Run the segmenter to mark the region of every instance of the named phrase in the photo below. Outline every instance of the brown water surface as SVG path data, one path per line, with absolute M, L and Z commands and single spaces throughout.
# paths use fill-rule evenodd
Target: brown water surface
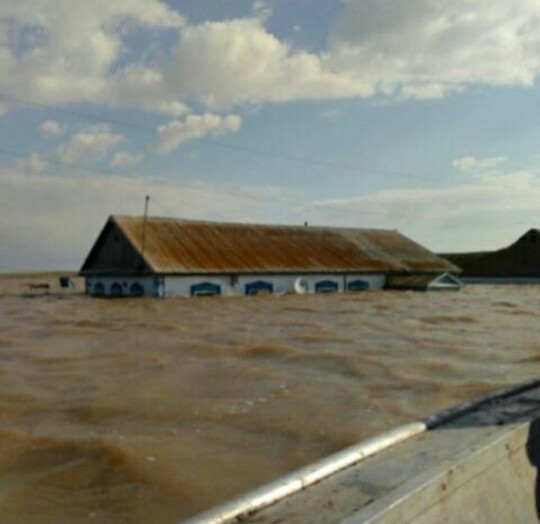
M 375 292 L 316 296 L 279 296 L 244 298 L 149 299 L 101 300 L 78 295 L 37 293 L 25 296 L 13 282 L 0 281 L 0 517 L 4 524 L 173 523 L 282 474 L 377 433 L 468 398 L 540 375 L 540 287 L 511 287 L 471 286 L 458 293 Z

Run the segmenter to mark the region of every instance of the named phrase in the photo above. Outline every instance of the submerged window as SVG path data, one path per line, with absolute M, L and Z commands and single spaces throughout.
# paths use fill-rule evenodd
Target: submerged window
M 122 287 L 120 283 L 115 282 L 115 283 L 112 284 L 111 289 L 111 296 L 115 297 L 119 297 L 122 296 L 123 292 L 122 291 Z
M 219 285 L 207 282 L 202 283 L 193 285 L 190 288 L 190 292 L 191 296 L 210 296 L 221 295 L 221 288 Z
M 319 282 L 315 284 L 315 292 L 318 293 L 323 293 L 334 292 L 338 291 L 338 285 L 336 282 L 329 280 L 325 280 Z
M 103 296 L 105 293 L 105 287 L 103 283 L 101 282 L 97 282 L 94 287 L 93 291 L 93 295 L 98 296 Z
M 246 284 L 245 291 L 246 295 L 253 295 L 261 293 L 273 293 L 273 284 L 269 282 L 261 281 L 258 281 Z
M 143 286 L 140 283 L 136 282 L 130 286 L 130 295 L 133 296 L 141 296 L 144 294 L 144 290 Z
M 365 281 L 358 279 L 359 280 L 354 280 L 348 283 L 347 288 L 348 291 L 363 291 L 369 289 L 369 283 Z

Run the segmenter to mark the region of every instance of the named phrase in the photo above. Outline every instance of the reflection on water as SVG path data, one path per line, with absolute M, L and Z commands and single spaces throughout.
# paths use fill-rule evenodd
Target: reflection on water
M 457 293 L 409 293 L 377 292 L 315 296 L 282 296 L 224 299 L 143 299 L 108 301 L 79 296 L 42 295 L 32 299 L 8 292 L 0 295 L 0 511 L 2 522 L 19 524 L 56 523 L 173 523 L 250 488 L 381 431 L 468 398 L 539 375 L 539 287 L 472 287 Z

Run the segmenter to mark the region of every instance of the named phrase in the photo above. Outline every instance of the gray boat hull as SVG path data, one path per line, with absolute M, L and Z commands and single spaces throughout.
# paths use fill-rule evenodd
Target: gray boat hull
M 272 524 L 285 523 L 400 524 L 477 523 L 481 524 L 538 522 L 540 513 L 538 467 L 540 463 L 540 381 L 534 381 L 512 389 L 469 402 L 359 444 L 187 521 L 191 524 L 214 524 L 243 523 Z

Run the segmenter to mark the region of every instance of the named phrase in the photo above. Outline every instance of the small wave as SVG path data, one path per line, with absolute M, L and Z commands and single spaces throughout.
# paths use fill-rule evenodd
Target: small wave
M 494 305 L 499 307 L 508 308 L 514 308 L 518 307 L 517 304 L 511 303 L 513 302 L 504 301 L 500 301 L 498 302 L 494 302 Z
M 519 362 L 524 363 L 540 363 L 540 354 L 536 355 L 532 355 L 532 356 L 521 359 Z
M 509 313 L 512 315 L 519 316 L 536 316 L 539 314 L 536 312 L 532 311 L 521 308 L 517 309 L 515 309 Z
M 472 324 L 477 322 L 477 320 L 471 316 L 431 316 L 427 317 L 423 317 L 421 320 L 427 324 L 446 324 L 461 323 Z
M 0 348 L 4 348 L 17 346 L 21 346 L 23 343 L 23 341 L 16 337 L 12 336 L 4 335 L 0 335 Z
M 107 321 L 101 320 L 82 319 L 73 323 L 76 327 L 81 328 L 95 329 L 97 330 L 105 328 L 111 325 Z
M 64 437 L 5 430 L 0 432 L 3 452 L 0 461 L 0 468 L 4 473 L 2 479 L 3 502 L 2 507 L 2 521 L 22 523 L 31 522 L 130 522 L 177 521 L 182 512 L 168 503 L 159 489 L 148 488 L 154 481 L 154 465 L 151 456 L 134 452 L 130 448 L 132 443 L 123 441 L 117 437 L 85 436 Z
M 257 346 L 248 347 L 245 352 L 246 356 L 253 357 L 267 358 L 278 357 L 287 357 L 299 354 L 299 349 L 294 346 L 282 344 L 262 344 Z
M 283 306 L 283 311 L 288 311 L 304 313 L 311 313 L 319 311 L 315 308 L 304 306 L 285 306 L 284 308 Z

